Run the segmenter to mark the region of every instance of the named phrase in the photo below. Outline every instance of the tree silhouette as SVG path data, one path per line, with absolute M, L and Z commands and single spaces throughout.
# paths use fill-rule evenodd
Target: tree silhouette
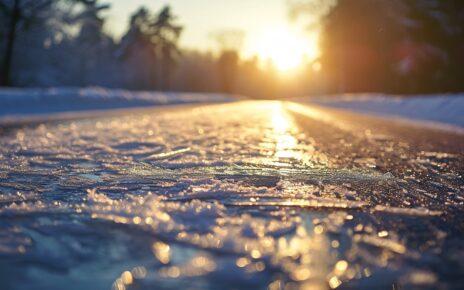
M 439 1 L 427 0 L 327 0 L 289 0 L 292 15 L 312 15 L 306 18 L 308 23 L 313 24 L 315 19 L 322 23 L 321 48 L 322 52 L 321 61 L 324 74 L 328 81 L 331 92 L 353 92 L 380 91 L 394 93 L 415 93 L 444 91 L 459 91 L 464 89 L 464 78 L 461 72 L 464 61 L 462 53 L 464 47 L 464 1 L 456 0 Z
M 158 48 L 158 52 L 161 57 L 161 89 L 165 90 L 170 89 L 171 83 L 172 72 L 176 59 L 180 54 L 178 47 L 178 41 L 183 30 L 182 26 L 175 23 L 176 18 L 172 13 L 170 7 L 166 5 L 160 12 L 154 25 L 154 37 Z
M 52 0 L 0 0 L 0 12 L 7 20 L 6 26 L 7 25 L 5 41 L 4 53 L 2 58 L 3 62 L 0 72 L 0 86 L 7 86 L 11 84 L 10 78 L 15 42 L 17 38 L 17 35 L 20 30 L 22 25 L 32 21 L 40 14 L 40 12 L 49 7 L 54 1 Z
M 218 66 L 219 74 L 221 77 L 221 83 L 222 91 L 228 93 L 234 93 L 237 79 L 237 75 L 239 68 L 239 51 L 244 43 L 245 33 L 240 30 L 227 29 L 229 30 L 220 30 L 213 33 L 212 34 L 213 39 L 216 40 L 220 50 L 220 55 L 218 61 Z
M 180 55 L 180 51 L 178 47 L 178 41 L 181 35 L 183 28 L 175 22 L 176 18 L 172 13 L 170 7 L 166 5 L 157 15 L 153 16 L 147 8 L 142 7 L 132 15 L 129 30 L 123 38 L 121 42 L 121 47 L 119 51 L 119 56 L 123 58 L 131 58 L 135 54 L 145 54 L 147 59 L 143 60 L 147 63 L 151 63 L 151 67 L 152 71 L 147 72 L 152 75 L 150 84 L 144 84 L 147 88 L 156 83 L 155 68 L 159 68 L 161 77 L 159 81 L 161 89 L 169 89 L 173 67 L 176 62 L 176 58 Z
M 79 24 L 80 28 L 79 32 L 74 40 L 75 55 L 79 57 L 79 61 L 78 64 L 80 67 L 79 71 L 81 75 L 81 85 L 85 85 L 91 80 L 95 78 L 98 73 L 105 69 L 105 66 L 109 66 L 108 58 L 111 58 L 111 51 L 114 44 L 113 40 L 103 31 L 105 19 L 101 14 L 110 8 L 110 4 L 102 3 L 98 0 L 81 0 L 82 8 L 74 15 L 72 15 L 72 23 Z

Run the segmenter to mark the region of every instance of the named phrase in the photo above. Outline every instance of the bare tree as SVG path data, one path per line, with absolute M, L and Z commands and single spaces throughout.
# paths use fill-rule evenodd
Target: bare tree
M 4 53 L 2 58 L 3 62 L 0 72 L 0 86 L 6 86 L 10 85 L 10 76 L 14 51 L 15 42 L 17 38 L 17 35 L 22 25 L 33 20 L 40 12 L 50 6 L 53 2 L 53 0 L 0 0 L 0 12 L 4 15 L 7 20 L 7 27 L 6 31 Z

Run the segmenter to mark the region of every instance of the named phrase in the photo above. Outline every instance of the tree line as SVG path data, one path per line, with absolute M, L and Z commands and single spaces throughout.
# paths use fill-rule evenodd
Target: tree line
M 320 59 L 304 64 L 298 73 L 283 79 L 271 63 L 263 67 L 257 57 L 241 60 L 238 48 L 224 47 L 217 53 L 180 49 L 179 44 L 184 28 L 169 5 L 156 12 L 142 6 L 130 16 L 128 27 L 121 39 L 117 40 L 105 30 L 105 13 L 111 6 L 101 0 L 0 0 L 0 86 L 37 87 L 64 86 L 99 86 L 137 90 L 151 90 L 236 93 L 255 97 L 268 98 L 316 94 L 356 92 L 419 93 L 464 91 L 464 74 L 460 72 L 464 66 L 464 0 L 287 0 L 292 14 L 306 22 L 313 30 L 315 19 L 320 28 L 321 42 Z
M 321 56 L 320 61 L 324 71 L 325 85 L 330 92 L 362 92 L 371 91 L 408 94 L 464 91 L 464 1 L 459 0 L 304 0 L 290 0 L 294 14 L 305 19 L 314 11 L 322 11 Z
M 259 67 L 257 59 L 240 60 L 238 50 L 225 48 L 218 55 L 214 53 L 181 49 L 178 43 L 184 29 L 170 7 L 166 6 L 158 11 L 151 11 L 145 7 L 140 7 L 130 16 L 128 27 L 120 40 L 116 40 L 105 29 L 105 12 L 111 7 L 103 1 L 97 0 L 0 0 L 0 86 L 31 87 L 75 86 L 98 86 L 136 90 L 149 90 L 240 93 L 260 97 L 276 96 L 274 70 L 269 68 L 265 74 Z
M 90 85 L 117 86 L 138 89 L 167 89 L 175 60 L 179 53 L 177 42 L 182 32 L 182 27 L 176 23 L 176 19 L 169 7 L 165 7 L 155 14 L 142 7 L 131 16 L 127 31 L 121 40 L 117 42 L 104 30 L 105 19 L 103 13 L 111 6 L 96 0 L 0 0 L 1 14 L 2 14 L 0 35 L 2 40 L 1 67 L 1 81 L 3 85 L 22 86 L 83 86 Z

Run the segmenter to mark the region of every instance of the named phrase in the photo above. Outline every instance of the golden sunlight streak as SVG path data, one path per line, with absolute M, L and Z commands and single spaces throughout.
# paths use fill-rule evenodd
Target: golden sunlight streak
M 312 143 L 306 143 L 299 142 L 298 138 L 301 134 L 294 120 L 287 111 L 288 110 L 292 111 L 294 104 L 290 103 L 274 102 L 270 111 L 270 119 L 272 131 L 268 136 L 271 141 L 272 139 L 274 151 L 272 155 L 276 158 L 274 164 L 280 164 L 282 160 L 291 160 L 296 163 L 310 167 L 320 164 L 328 165 L 328 157 L 323 153 L 317 150 Z M 263 144 L 267 148 L 267 144 Z
M 298 144 L 298 140 L 291 134 L 291 131 L 294 130 L 294 126 L 288 116 L 284 114 L 284 110 L 281 104 L 278 104 L 273 112 L 271 121 L 274 131 L 274 136 L 276 140 L 275 149 L 275 157 L 280 158 L 290 158 L 299 159 L 301 158 L 300 154 L 302 154 L 296 150 Z
M 299 68 L 305 61 L 309 62 L 314 60 L 319 56 L 318 37 L 315 33 L 310 35 L 295 32 L 289 28 L 280 27 L 267 30 L 258 38 L 252 48 L 262 61 L 271 61 L 274 66 L 281 72 L 287 72 Z

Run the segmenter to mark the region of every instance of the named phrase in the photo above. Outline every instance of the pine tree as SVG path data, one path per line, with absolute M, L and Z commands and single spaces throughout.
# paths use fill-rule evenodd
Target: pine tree
M 158 48 L 158 52 L 161 58 L 161 90 L 170 90 L 171 84 L 172 71 L 176 61 L 176 59 L 180 54 L 178 47 L 178 41 L 183 30 L 182 26 L 175 23 L 176 18 L 172 13 L 170 7 L 166 5 L 160 12 L 154 25 L 154 35 Z
M 104 31 L 105 18 L 101 14 L 109 9 L 110 5 L 97 0 L 81 0 L 82 7 L 72 18 L 72 22 L 80 28 L 78 35 L 73 39 L 75 54 L 79 59 L 77 71 L 80 77 L 80 85 L 98 84 L 111 85 L 111 74 L 107 70 L 113 67 L 113 59 L 114 41 Z
M 176 58 L 179 54 L 178 41 L 183 28 L 175 23 L 176 17 L 173 16 L 168 6 L 162 9 L 158 15 L 152 15 L 148 9 L 143 7 L 136 11 L 131 17 L 130 25 L 128 31 L 122 39 L 118 52 L 118 56 L 125 61 L 126 81 L 133 88 L 151 89 L 156 88 L 158 83 L 161 89 L 168 89 L 173 68 Z M 158 82 L 157 73 L 159 71 L 161 76 Z

